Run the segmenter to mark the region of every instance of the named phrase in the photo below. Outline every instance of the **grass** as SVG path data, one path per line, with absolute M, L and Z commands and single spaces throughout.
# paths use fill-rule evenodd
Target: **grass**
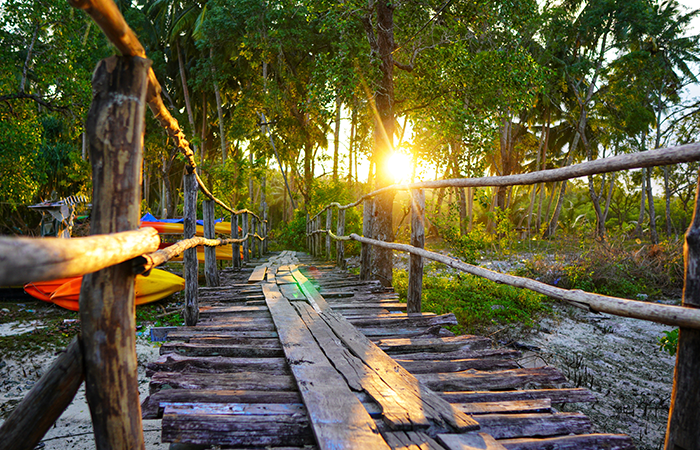
M 426 267 L 426 273 L 423 280 L 422 305 L 423 312 L 433 312 L 437 314 L 454 313 L 459 324 L 450 331 L 460 334 L 485 334 L 497 326 L 517 323 L 525 328 L 535 326 L 541 316 L 550 313 L 551 309 L 546 297 L 529 291 L 495 283 L 469 274 L 442 275 L 435 273 L 437 265 L 431 264 Z M 394 272 L 394 287 L 402 300 L 406 299 L 408 276 L 406 271 L 398 270 Z

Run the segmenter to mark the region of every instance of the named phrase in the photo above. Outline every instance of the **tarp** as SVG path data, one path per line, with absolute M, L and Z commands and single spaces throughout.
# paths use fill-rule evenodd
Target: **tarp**
M 152 222 L 175 223 L 184 223 L 184 218 L 164 219 L 159 219 L 154 216 L 148 211 L 140 220 L 142 222 Z M 203 225 L 203 220 L 197 220 L 197 225 Z M 215 224 L 223 221 L 223 219 L 221 218 L 215 220 Z

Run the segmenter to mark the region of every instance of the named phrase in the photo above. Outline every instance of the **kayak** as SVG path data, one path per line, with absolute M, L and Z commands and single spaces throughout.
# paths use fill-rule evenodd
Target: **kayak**
M 27 283 L 24 287 L 24 291 L 28 294 L 42 301 L 51 302 L 50 295 L 57 289 L 64 284 L 76 279 L 82 279 L 82 277 L 71 277 L 69 278 L 64 278 L 53 280 Z
M 233 252 L 231 245 L 225 245 L 216 247 L 216 260 L 222 260 L 231 261 Z M 204 246 L 196 246 L 198 262 L 204 262 L 205 258 L 204 253 Z M 181 261 L 184 259 L 181 253 L 170 260 L 175 261 Z M 161 243 L 159 246 L 160 249 L 165 248 L 172 244 L 165 243 Z M 242 245 L 241 247 L 241 258 L 242 256 Z
M 166 271 L 154 268 L 149 276 L 136 275 L 135 284 L 135 301 L 136 305 L 144 304 L 156 301 L 166 297 L 174 293 L 184 289 L 185 282 L 183 278 Z M 78 311 L 79 307 L 78 302 L 82 280 L 82 277 L 78 277 L 63 284 L 52 293 L 50 297 L 50 301 L 59 306 L 74 311 Z
M 184 224 L 180 223 L 159 222 L 149 221 L 143 221 L 139 223 L 141 228 L 150 227 L 155 228 L 159 234 L 171 234 L 182 235 L 184 232 Z M 215 233 L 229 235 L 231 234 L 231 222 L 219 222 L 215 224 Z M 196 236 L 204 236 L 203 227 L 202 225 L 196 225 Z

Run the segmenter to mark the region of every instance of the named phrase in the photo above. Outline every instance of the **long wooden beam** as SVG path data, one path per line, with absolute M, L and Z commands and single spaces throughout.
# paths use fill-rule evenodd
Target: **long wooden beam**
M 688 307 L 643 302 L 595 294 L 579 290 L 568 290 L 556 287 L 527 278 L 500 273 L 466 263 L 440 254 L 404 244 L 389 243 L 363 237 L 353 233 L 348 238 L 367 244 L 418 255 L 428 259 L 440 262 L 450 267 L 503 284 L 531 290 L 593 311 L 640 319 L 669 325 L 696 329 L 700 329 L 700 309 Z
M 139 230 L 69 239 L 46 238 L 0 237 L 0 285 L 17 285 L 32 282 L 79 276 L 130 260 L 140 255 L 157 250 L 161 241 L 155 228 L 143 228 Z

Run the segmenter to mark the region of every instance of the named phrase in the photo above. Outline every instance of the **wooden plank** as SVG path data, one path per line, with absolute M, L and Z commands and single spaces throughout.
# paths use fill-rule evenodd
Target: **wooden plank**
M 338 313 L 332 310 L 316 290 L 299 271 L 293 272 L 308 300 L 315 309 L 356 357 L 361 359 L 380 376 L 390 386 L 397 390 L 406 398 L 413 396 L 417 397 L 421 402 L 427 417 L 434 421 L 437 426 L 444 421 L 456 429 L 462 431 L 471 431 L 477 429 L 478 425 L 474 420 L 464 414 L 442 399 L 422 384 L 413 376 L 356 329 Z
M 278 273 L 276 277 L 276 282 L 278 285 L 287 284 L 296 284 L 296 280 L 290 275 L 282 275 Z
M 278 287 L 284 297 L 291 301 L 301 300 L 305 300 L 305 296 L 301 291 L 296 283 L 291 284 L 282 284 Z
M 431 389 L 439 391 L 490 390 L 518 389 L 527 386 L 536 386 L 546 388 L 552 388 L 559 384 L 566 382 L 566 378 L 554 367 L 541 367 L 539 368 L 528 368 L 486 372 L 474 370 L 469 370 L 452 373 L 427 373 L 415 375 L 418 379 Z
M 455 337 L 453 333 L 439 325 L 434 326 L 414 327 L 403 328 L 386 327 L 357 327 L 359 331 L 367 337 L 374 341 L 390 339 L 403 339 L 436 338 Z M 393 353 L 390 349 L 387 353 Z
M 265 265 L 256 266 L 252 273 L 248 279 L 248 283 L 257 283 L 262 282 L 264 278 L 267 270 L 267 268 Z
M 474 358 L 469 359 L 426 361 L 405 361 L 397 360 L 405 369 L 414 374 L 437 373 L 444 373 L 457 372 L 471 369 L 482 370 L 514 369 L 519 367 L 517 362 L 513 359 L 505 359 Z
M 287 358 L 308 411 L 318 446 L 322 449 L 351 449 L 366 448 L 389 449 L 381 437 L 372 419 L 341 376 L 333 367 L 315 342 L 313 337 L 291 305 L 282 295 L 276 285 L 269 283 L 263 283 L 263 290 Z
M 147 363 L 146 366 L 148 378 L 152 376 L 154 372 L 204 373 L 216 373 L 225 372 L 229 373 L 238 372 L 257 371 L 261 373 L 282 374 L 291 374 L 284 358 L 248 358 L 213 356 L 201 357 L 184 356 L 174 353 L 170 353 L 161 356 L 157 361 Z
M 366 302 L 362 303 L 358 302 L 344 303 L 339 302 L 329 303 L 329 304 L 334 310 L 353 309 L 361 309 L 365 308 L 372 309 L 386 309 L 390 311 L 406 311 L 406 303 L 396 302 L 392 300 L 384 302 Z
M 161 419 L 164 411 L 163 405 L 167 403 L 196 403 L 200 404 L 211 403 L 298 403 L 302 401 L 300 394 L 296 391 L 242 390 L 213 390 L 203 389 L 199 390 L 187 389 L 163 389 L 148 396 L 142 403 L 142 413 L 144 419 Z
M 596 398 L 589 390 L 581 388 L 566 388 L 564 389 L 536 389 L 505 391 L 478 391 L 456 392 L 443 392 L 438 394 L 443 398 L 453 404 L 477 402 L 498 402 L 524 400 L 531 400 L 547 398 L 554 404 L 589 402 L 593 402 L 597 400 Z
M 507 349 L 489 349 L 477 350 L 464 349 L 450 352 L 428 352 L 403 353 L 395 355 L 395 358 L 404 361 L 409 360 L 413 361 L 432 360 L 448 360 L 459 359 L 482 358 L 492 357 L 517 358 L 521 356 L 521 352 L 517 350 Z M 490 354 L 494 356 L 486 356 Z
M 415 427 L 424 428 L 430 427 L 431 423 L 425 415 L 420 403 L 414 396 L 407 397 L 403 396 L 389 385 L 374 371 L 365 365 L 363 361 L 351 354 L 338 340 L 333 331 L 310 305 L 304 302 L 297 302 L 294 306 L 324 352 L 339 372 L 343 375 L 351 389 L 358 391 L 364 391 L 380 405 L 384 421 L 391 429 L 396 430 L 406 429 L 411 430 Z
M 502 414 L 539 413 L 552 412 L 551 403 L 550 399 L 547 398 L 543 399 L 512 401 L 490 402 L 462 403 L 454 405 L 459 409 L 465 413 L 470 415 L 489 414 Z
M 538 450 L 542 449 L 555 450 L 598 450 L 602 449 L 611 450 L 632 450 L 636 448 L 632 439 L 628 435 L 612 434 L 586 434 L 582 435 L 562 436 L 547 438 L 517 438 L 500 440 L 499 443 L 509 450 Z
M 483 337 L 467 335 L 443 338 L 389 339 L 385 339 L 375 342 L 378 347 L 390 354 L 408 353 L 422 351 L 441 352 L 445 352 L 461 350 L 482 350 L 491 347 L 491 340 Z
M 410 431 L 406 432 L 402 431 L 383 431 L 382 432 L 387 442 L 393 450 L 445 450 L 445 448 L 427 434 L 422 432 L 416 432 Z
M 440 315 L 428 316 L 419 315 L 415 316 L 410 315 L 404 316 L 394 316 L 390 315 L 371 318 L 351 318 L 347 320 L 358 328 L 371 327 L 381 327 L 385 328 L 392 327 L 424 327 L 454 325 L 458 324 L 456 317 L 453 313 Z
M 176 340 L 186 341 L 193 337 L 215 337 L 219 336 L 247 338 L 276 338 L 277 334 L 276 331 L 261 331 L 239 330 L 221 331 L 223 330 L 205 330 L 197 329 L 193 330 L 192 327 L 187 327 L 168 332 L 167 340 L 172 341 L 178 341 Z
M 195 343 L 191 342 L 187 343 L 179 342 L 168 342 L 164 343 L 160 350 L 161 354 L 170 353 L 175 353 L 188 356 L 216 356 L 239 357 L 277 357 L 284 356 L 284 352 L 279 344 L 274 347 L 264 347 L 249 345 L 228 345 L 225 343 L 217 344 L 213 338 L 211 342 L 201 343 L 201 341 Z
M 288 375 L 268 375 L 262 376 L 256 372 L 245 372 L 220 374 L 201 373 L 183 374 L 177 373 L 157 372 L 153 376 L 149 385 L 149 394 L 165 389 L 192 389 L 223 390 L 262 390 L 273 391 L 296 390 L 296 385 L 292 376 Z
M 307 416 L 299 414 L 257 414 L 253 415 L 237 414 L 222 414 L 212 415 L 204 413 L 200 414 L 194 413 L 183 414 L 182 407 L 170 405 L 164 411 L 162 426 L 162 442 L 174 442 L 200 445 L 245 446 L 264 447 L 290 445 L 296 446 L 314 443 Z
M 481 431 L 489 434 L 498 439 L 536 436 L 541 437 L 574 434 L 581 434 L 589 432 L 591 428 L 590 419 L 581 413 L 559 413 L 555 414 L 490 414 L 477 416 L 476 419 L 481 427 Z
M 482 432 L 480 433 L 448 434 L 439 434 L 437 437 L 440 443 L 441 443 L 449 450 L 506 450 L 506 448 L 495 440 L 491 435 Z

